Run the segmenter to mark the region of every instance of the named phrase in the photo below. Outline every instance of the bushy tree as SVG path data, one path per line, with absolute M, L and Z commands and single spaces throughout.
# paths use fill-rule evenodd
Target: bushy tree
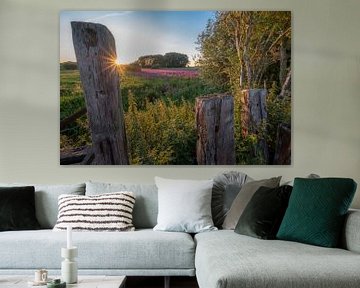
M 163 62 L 165 67 L 177 68 L 186 67 L 189 61 L 188 56 L 185 54 L 178 53 L 174 52 L 169 52 L 164 55 L 164 62 Z
M 221 11 L 216 13 L 215 18 L 210 20 L 207 25 L 205 30 L 199 35 L 197 43 L 200 56 L 197 63 L 201 70 L 203 76 L 213 83 L 221 86 L 228 87 L 238 90 L 252 88 L 262 87 L 264 82 L 270 79 L 269 68 L 275 63 L 279 64 L 282 75 L 286 74 L 284 70 L 290 70 L 289 66 L 291 54 L 289 50 L 291 38 L 291 13 L 287 11 Z M 281 50 L 285 48 L 287 53 L 286 57 L 281 58 Z M 278 76 L 277 81 L 281 82 Z M 280 87 L 284 83 L 279 83 Z
M 148 55 L 142 56 L 138 58 L 137 62 L 141 67 L 146 68 L 157 68 L 162 67 L 164 59 L 164 56 L 159 54 L 155 55 Z
M 138 58 L 137 62 L 141 67 L 146 68 L 165 68 L 163 67 L 172 68 L 179 68 L 184 67 L 188 64 L 189 60 L 187 55 L 175 52 L 170 52 L 163 55 L 158 54 L 156 55 L 148 55 L 142 56 Z

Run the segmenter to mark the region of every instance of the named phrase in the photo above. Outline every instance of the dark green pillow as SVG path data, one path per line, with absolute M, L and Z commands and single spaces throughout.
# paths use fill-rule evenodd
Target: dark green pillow
M 295 241 L 325 247 L 336 247 L 338 246 L 344 220 L 346 214 L 354 196 L 357 184 L 352 179 L 344 178 L 323 178 L 313 179 L 295 178 L 293 190 L 289 202 L 289 204 L 277 235 L 277 239 Z
M 238 222 L 235 229 L 236 233 L 262 239 L 274 239 L 277 233 L 286 210 L 292 189 L 292 186 L 285 185 L 277 188 L 261 187 L 257 190 L 247 205 Z
M 31 185 L 26 187 L 0 187 L 0 231 L 22 230 L 26 230 L 39 229 L 40 226 L 36 218 L 35 209 L 35 189 Z

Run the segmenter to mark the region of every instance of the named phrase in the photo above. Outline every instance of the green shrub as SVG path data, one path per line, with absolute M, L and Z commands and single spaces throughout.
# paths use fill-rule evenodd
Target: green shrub
M 163 165 L 166 164 L 194 164 L 194 148 L 196 144 L 195 121 L 193 107 L 189 102 L 185 101 L 178 105 L 170 101 L 166 103 L 162 100 L 158 100 L 153 103 L 147 101 L 143 110 L 138 109 L 134 98 L 131 94 L 129 97 L 129 108 L 125 116 L 126 129 L 129 145 L 131 164 Z
M 269 91 L 267 99 L 267 110 L 268 114 L 267 127 L 266 126 L 267 133 L 266 138 L 269 148 L 270 155 L 273 156 L 275 149 L 277 137 L 277 132 L 278 126 L 282 123 L 289 125 L 291 128 L 291 100 L 289 97 L 279 98 L 278 95 L 280 91 L 275 82 L 274 82 L 271 89 Z
M 141 71 L 141 67 L 137 62 L 133 62 L 135 63 L 125 64 L 120 65 L 120 73 L 122 74 L 132 72 L 139 72 Z

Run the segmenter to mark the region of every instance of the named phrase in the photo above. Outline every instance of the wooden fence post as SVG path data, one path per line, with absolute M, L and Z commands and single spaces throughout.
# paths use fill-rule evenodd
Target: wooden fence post
M 212 165 L 216 164 L 221 165 L 234 165 L 236 161 L 235 154 L 234 125 L 234 100 L 233 96 L 224 94 L 218 95 L 210 95 L 196 98 L 195 108 L 196 112 L 197 138 L 198 136 L 196 149 L 198 165 Z
M 273 163 L 275 165 L 287 165 L 291 164 L 291 130 L 290 126 L 282 123 L 278 127 L 277 132 L 277 136 L 276 145 Z
M 93 159 L 90 164 L 105 165 L 124 165 L 129 164 L 127 149 L 127 142 L 126 138 L 124 117 L 122 107 L 122 100 L 119 94 L 119 76 L 117 66 L 115 62 L 117 58 L 114 38 L 110 31 L 104 25 L 85 22 L 71 22 L 73 42 L 79 70 L 85 96 L 89 125 L 91 131 Z
M 250 134 L 260 134 L 262 127 L 262 123 L 267 120 L 267 112 L 266 105 L 267 89 L 248 89 L 242 91 L 241 100 L 241 124 L 242 134 L 244 138 Z M 265 163 L 268 163 L 269 157 L 268 147 L 265 139 L 260 138 L 255 148 L 258 151 L 254 151 L 255 156 L 260 154 L 263 159 Z

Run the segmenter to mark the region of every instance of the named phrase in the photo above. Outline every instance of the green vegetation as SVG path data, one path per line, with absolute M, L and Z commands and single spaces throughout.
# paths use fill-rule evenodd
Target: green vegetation
M 125 116 L 127 136 L 129 139 L 130 149 L 130 162 L 133 164 L 148 164 L 152 165 L 177 164 L 194 164 L 196 139 L 195 122 L 193 107 L 189 101 L 183 101 L 177 105 L 172 101 L 157 100 L 152 103 L 146 101 L 144 109 L 138 110 L 134 96 L 130 96 L 129 101 L 129 109 Z
M 66 61 L 68 62 L 64 62 L 60 63 L 60 70 L 77 70 L 77 64 L 76 62 Z
M 68 70 L 60 69 L 60 120 L 70 116 L 85 106 L 85 100 L 83 94 L 83 90 L 81 84 L 79 72 L 78 70 Z M 67 148 L 83 146 L 91 143 L 90 133 L 88 129 L 87 122 L 87 118 L 84 114 L 84 116 L 80 118 L 74 123 L 61 132 L 60 137 L 61 148 Z
M 178 53 L 174 52 L 170 52 L 163 55 L 158 54 L 156 55 L 147 55 L 139 57 L 137 61 L 135 63 L 139 65 L 144 68 L 153 68 L 153 69 L 166 67 L 177 68 L 186 67 L 189 61 L 188 56 L 185 54 Z
M 206 28 L 198 37 L 197 43 L 200 54 L 201 55 L 197 61 L 203 76 L 208 82 L 219 86 L 231 88 L 233 91 L 238 90 L 263 87 L 265 81 L 271 84 L 274 80 L 280 88 L 285 80 L 286 73 L 291 69 L 291 12 L 287 11 L 230 11 L 222 12 L 216 12 L 215 19 L 209 20 Z
M 171 77 L 158 77 L 146 78 L 132 75 L 131 73 L 125 73 L 121 78 L 121 94 L 125 111 L 128 111 L 128 100 L 130 95 L 133 95 L 137 106 L 140 110 L 145 109 L 146 102 L 154 103 L 157 100 L 161 100 L 168 104 L 171 101 L 178 105 L 184 100 L 188 101 L 193 104 L 196 97 L 203 95 L 214 93 L 220 90 L 210 86 L 206 85 L 205 81 L 195 78 Z
M 218 11 L 213 20 L 209 20 L 206 28 L 198 37 L 197 43 L 200 56 L 197 61 L 202 77 L 206 82 L 225 90 L 230 90 L 235 97 L 235 107 L 241 107 L 240 101 L 241 91 L 245 89 L 264 88 L 268 89 L 267 106 L 268 116 L 257 133 L 251 133 L 244 137 L 241 133 L 240 117 L 239 113 L 235 113 L 235 131 L 237 163 L 258 165 L 263 164 L 271 164 L 276 144 L 277 127 L 281 122 L 291 126 L 290 116 L 291 112 L 291 90 L 290 85 L 285 87 L 286 80 L 291 74 L 291 11 L 230 11 L 222 12 Z M 270 161 L 266 161 L 259 151 L 259 144 L 264 141 L 267 143 Z M 284 93 L 279 97 L 282 88 L 284 88 Z
M 148 78 L 134 75 L 130 71 L 121 74 L 121 92 L 125 114 L 125 121 L 131 164 L 196 164 L 195 148 L 196 144 L 195 118 L 194 103 L 196 97 L 203 95 L 219 92 L 219 90 L 205 84 L 205 81 L 198 78 L 174 77 L 154 77 Z M 83 108 L 85 104 L 78 71 L 60 71 L 60 88 L 61 94 L 60 101 L 61 119 L 68 117 Z M 61 149 L 73 147 L 78 147 L 91 144 L 90 130 L 88 130 L 86 116 L 82 116 L 68 128 L 61 132 Z
M 196 157 L 195 153 L 196 139 L 194 101 L 198 96 L 221 92 L 218 88 L 208 86 L 200 78 L 162 77 L 147 79 L 127 73 L 121 76 L 121 91 L 125 115 L 126 128 L 131 164 L 145 164 L 149 165 L 156 164 L 196 164 Z M 85 104 L 78 71 L 61 71 L 60 86 L 61 91 L 60 106 L 60 113 L 61 119 L 68 117 L 83 108 Z M 274 83 L 267 100 L 268 112 L 267 133 L 268 144 L 273 154 L 275 144 L 277 125 L 283 122 L 290 123 L 290 99 L 284 100 L 277 98 L 278 90 Z M 86 116 L 84 115 L 61 133 L 61 148 L 72 148 L 92 144 Z M 237 164 L 262 164 L 261 157 L 254 157 L 250 152 L 258 140 L 258 135 L 253 135 L 243 138 L 241 134 L 240 119 L 239 113 L 235 113 L 235 132 Z M 236 107 L 240 105 L 238 98 L 234 98 Z

